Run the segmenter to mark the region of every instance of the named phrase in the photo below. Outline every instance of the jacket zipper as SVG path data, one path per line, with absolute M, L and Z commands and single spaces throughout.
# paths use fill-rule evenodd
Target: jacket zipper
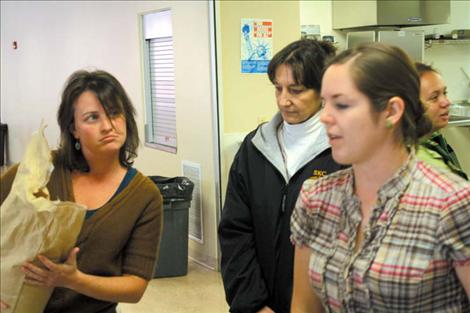
M 286 200 L 287 196 L 288 184 L 286 184 L 283 189 L 281 204 L 281 212 L 284 213 L 286 208 Z

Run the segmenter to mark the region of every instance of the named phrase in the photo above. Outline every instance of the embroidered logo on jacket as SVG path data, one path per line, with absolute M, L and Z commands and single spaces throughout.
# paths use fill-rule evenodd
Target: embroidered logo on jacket
M 327 172 L 323 170 L 313 170 L 313 174 L 310 178 L 310 179 L 314 179 L 314 180 L 322 177 L 328 174 L 327 173 Z

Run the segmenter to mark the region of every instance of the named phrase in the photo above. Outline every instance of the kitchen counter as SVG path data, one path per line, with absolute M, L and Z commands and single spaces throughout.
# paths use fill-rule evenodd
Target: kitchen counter
M 451 105 L 450 109 L 450 113 L 449 122 L 448 126 L 470 126 L 470 103 L 466 100 L 461 100 Z
M 458 126 L 463 127 L 470 127 L 470 117 L 468 116 L 462 116 L 452 115 L 449 117 L 449 121 L 448 126 L 450 127 L 454 127 Z
M 450 127 L 450 125 L 442 129 L 442 133 L 448 142 L 452 147 L 458 158 L 461 166 L 464 171 L 470 176 L 470 157 L 469 153 L 470 149 L 470 127 Z

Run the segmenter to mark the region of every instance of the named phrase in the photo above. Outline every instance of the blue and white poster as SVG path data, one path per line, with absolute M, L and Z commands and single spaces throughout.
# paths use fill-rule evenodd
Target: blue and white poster
M 272 48 L 273 24 L 272 20 L 264 19 L 255 19 L 241 18 L 241 73 L 266 73 L 267 71 L 268 65 L 272 57 Z

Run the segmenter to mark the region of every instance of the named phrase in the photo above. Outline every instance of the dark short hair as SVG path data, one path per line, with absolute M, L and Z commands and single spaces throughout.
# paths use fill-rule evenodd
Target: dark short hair
M 137 126 L 135 120 L 135 110 L 123 87 L 116 78 L 107 72 L 101 70 L 93 71 L 80 70 L 75 72 L 68 78 L 61 96 L 61 102 L 57 114 L 57 119 L 60 129 L 61 134 L 59 147 L 54 156 L 55 162 L 62 165 L 71 170 L 88 171 L 89 166 L 81 151 L 74 149 L 76 140 L 72 133 L 74 126 L 74 118 L 75 104 L 80 95 L 87 91 L 89 91 L 96 95 L 97 99 L 103 107 L 108 118 L 117 114 L 121 114 L 125 117 L 127 134 L 125 141 L 119 152 L 119 160 L 122 165 L 127 167 L 133 164 L 133 160 L 137 155 L 136 151 L 139 145 L 139 140 Z
M 430 65 L 419 62 L 415 62 L 415 67 L 420 77 L 425 73 L 427 72 L 431 72 L 438 73 L 438 72 L 435 68 Z
M 406 145 L 416 145 L 420 137 L 430 132 L 432 127 L 431 123 L 424 114 L 424 108 L 420 100 L 420 82 L 418 74 L 413 63 L 408 55 L 401 49 L 395 46 L 377 43 L 361 44 L 355 48 L 344 51 L 331 60 L 329 65 L 338 64 L 343 64 L 352 59 L 350 69 L 351 77 L 359 91 L 360 91 L 368 97 L 372 105 L 373 112 L 381 112 L 386 109 L 389 99 L 396 96 L 400 97 L 405 103 L 404 113 L 400 123 L 396 136 L 400 140 Z
M 273 85 L 275 82 L 275 76 L 277 68 L 283 64 L 288 65 L 291 67 L 295 83 L 304 86 L 308 89 L 313 89 L 319 93 L 321 89 L 321 81 L 324 67 L 328 58 L 334 56 L 336 49 L 330 42 L 313 40 L 311 39 L 301 39 L 291 43 L 274 55 L 268 66 L 268 76 Z

